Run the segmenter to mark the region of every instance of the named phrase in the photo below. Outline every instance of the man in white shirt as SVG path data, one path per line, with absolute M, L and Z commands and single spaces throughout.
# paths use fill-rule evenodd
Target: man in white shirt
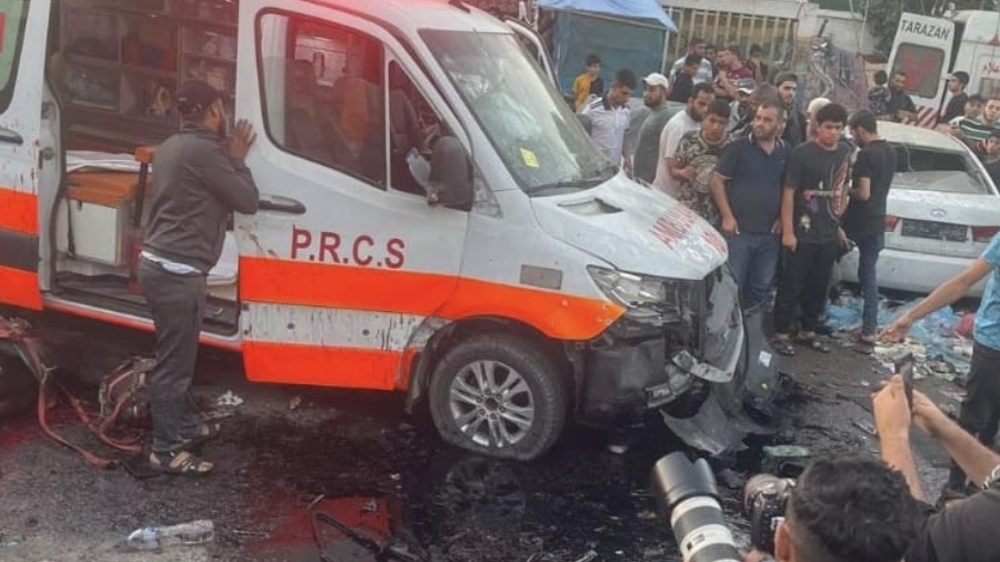
M 581 113 L 589 118 L 591 138 L 601 153 L 614 163 L 622 163 L 627 172 L 631 173 L 631 160 L 626 140 L 626 136 L 631 122 L 631 114 L 627 104 L 637 84 L 637 78 L 633 71 L 624 68 L 617 72 L 611 88 L 604 97 L 594 100 L 586 106 Z
M 715 98 L 714 90 L 710 83 L 706 82 L 696 85 L 684 111 L 677 114 L 665 126 L 660 138 L 660 154 L 656 176 L 653 183 L 655 187 L 672 196 L 676 196 L 678 187 L 683 177 L 675 166 L 674 157 L 680 140 L 686 133 L 700 129 L 700 123 L 704 117 Z M 675 176 L 672 170 L 679 173 Z
M 698 71 L 693 78 L 694 85 L 707 82 L 711 82 L 714 78 L 714 70 L 711 62 L 705 58 L 706 52 L 706 42 L 702 39 L 695 37 L 689 43 L 689 51 L 679 58 L 674 64 L 669 75 L 672 82 L 683 69 L 688 55 L 695 55 L 701 58 L 701 65 Z

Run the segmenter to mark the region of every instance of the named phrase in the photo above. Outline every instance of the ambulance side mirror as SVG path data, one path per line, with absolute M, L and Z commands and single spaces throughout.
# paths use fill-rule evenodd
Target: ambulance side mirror
M 428 201 L 432 204 L 438 204 L 454 209 L 467 211 L 471 210 L 474 198 L 472 167 L 468 154 L 458 139 L 452 136 L 443 136 L 437 140 L 434 146 L 431 160 L 430 181 L 434 189 L 428 192 Z

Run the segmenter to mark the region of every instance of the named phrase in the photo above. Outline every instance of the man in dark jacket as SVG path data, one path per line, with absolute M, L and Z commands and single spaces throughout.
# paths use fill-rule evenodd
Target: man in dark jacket
M 798 78 L 796 74 L 789 72 L 783 72 L 776 77 L 774 84 L 778 91 L 778 94 L 785 106 L 787 118 L 781 137 L 790 147 L 794 148 L 806 141 L 806 115 L 795 106 L 798 84 Z
M 184 121 L 181 130 L 158 147 L 155 156 L 150 217 L 138 275 L 143 294 L 150 306 L 156 330 L 156 366 L 149 377 L 153 422 L 153 442 L 148 462 L 154 470 L 179 474 L 201 475 L 209 473 L 215 466 L 195 456 L 192 450 L 218 434 L 219 426 L 200 423 L 190 395 L 207 292 L 207 274 L 220 258 L 229 217 L 232 212 L 252 214 L 258 210 L 259 192 L 244 160 L 255 139 L 251 126 L 245 120 L 239 123 L 231 137 L 227 138 L 228 119 L 221 94 L 203 81 L 191 80 L 179 91 L 177 107 Z

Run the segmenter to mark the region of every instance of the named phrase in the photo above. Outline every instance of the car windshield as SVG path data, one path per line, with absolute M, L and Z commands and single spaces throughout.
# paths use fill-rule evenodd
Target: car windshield
M 425 30 L 420 34 L 465 101 L 501 158 L 521 188 L 530 195 L 540 194 L 548 188 L 587 188 L 606 181 L 617 173 L 617 168 L 598 152 L 575 115 L 538 68 L 512 34 Z
M 903 189 L 947 193 L 989 195 L 994 193 L 989 180 L 982 172 L 972 156 L 960 151 L 951 151 L 894 143 L 897 154 L 897 174 L 893 184 Z

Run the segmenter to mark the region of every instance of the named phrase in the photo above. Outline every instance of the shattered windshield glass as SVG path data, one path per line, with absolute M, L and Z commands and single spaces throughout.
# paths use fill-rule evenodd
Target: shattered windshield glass
M 589 187 L 610 179 L 618 170 L 599 153 L 573 113 L 511 34 L 424 30 L 421 34 L 434 55 L 468 105 L 480 125 L 521 188 L 530 194 L 552 187 Z

